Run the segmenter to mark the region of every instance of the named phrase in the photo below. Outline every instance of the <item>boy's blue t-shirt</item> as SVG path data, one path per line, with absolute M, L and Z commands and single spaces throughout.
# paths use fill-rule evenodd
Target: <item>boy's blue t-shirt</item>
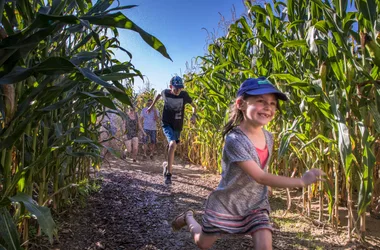
M 178 96 L 172 94 L 170 89 L 166 89 L 162 91 L 161 95 L 164 101 L 164 107 L 162 117 L 162 121 L 163 125 L 170 125 L 174 130 L 181 131 L 183 126 L 184 114 L 184 109 L 186 104 L 191 104 L 192 100 L 186 91 L 181 91 Z

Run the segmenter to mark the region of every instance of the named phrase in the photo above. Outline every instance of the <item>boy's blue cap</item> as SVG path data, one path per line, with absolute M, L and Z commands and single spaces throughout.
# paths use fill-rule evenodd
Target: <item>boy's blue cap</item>
M 171 85 L 176 88 L 184 88 L 184 86 L 182 78 L 178 76 L 174 76 L 170 81 L 170 85 Z
M 280 91 L 269 81 L 264 77 L 261 77 L 257 78 L 250 78 L 244 81 L 241 85 L 238 91 L 237 95 L 238 97 L 244 95 L 242 94 L 253 95 L 274 94 L 276 95 L 278 99 L 285 101 L 289 100 L 288 99 L 286 95 Z

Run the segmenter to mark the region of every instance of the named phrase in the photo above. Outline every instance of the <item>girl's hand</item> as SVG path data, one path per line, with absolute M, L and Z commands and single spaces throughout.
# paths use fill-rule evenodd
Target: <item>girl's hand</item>
M 302 177 L 301 179 L 304 185 L 302 186 L 307 186 L 320 180 L 324 180 L 320 177 L 326 175 L 322 170 L 313 168 L 306 172 L 305 173 Z

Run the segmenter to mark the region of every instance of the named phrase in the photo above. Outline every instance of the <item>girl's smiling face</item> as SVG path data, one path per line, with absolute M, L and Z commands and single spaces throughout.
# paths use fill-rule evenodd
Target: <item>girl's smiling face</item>
M 272 94 L 263 94 L 265 95 L 249 96 L 245 100 L 241 100 L 240 106 L 240 110 L 242 110 L 244 117 L 245 121 L 249 122 L 252 126 L 259 127 L 263 126 L 269 123 L 273 119 L 277 109 L 277 99 L 276 95 Z

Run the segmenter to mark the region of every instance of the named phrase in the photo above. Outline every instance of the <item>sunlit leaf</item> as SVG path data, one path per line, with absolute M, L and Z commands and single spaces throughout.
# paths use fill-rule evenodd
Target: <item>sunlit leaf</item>
M 16 202 L 23 203 L 27 210 L 31 213 L 37 217 L 37 220 L 43 232 L 47 235 L 48 235 L 50 241 L 52 244 L 53 238 L 53 234 L 54 234 L 56 230 L 56 226 L 52 218 L 49 208 L 45 207 L 38 206 L 36 202 L 29 196 L 23 193 L 18 193 L 17 195 L 10 198 L 12 201 Z

